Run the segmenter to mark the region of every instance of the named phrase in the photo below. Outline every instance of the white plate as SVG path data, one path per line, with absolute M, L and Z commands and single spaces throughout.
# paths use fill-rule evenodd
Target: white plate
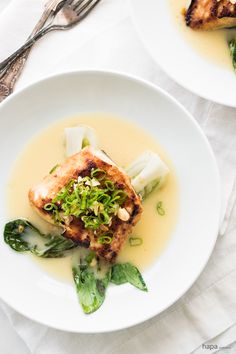
M 130 0 L 131 10 L 134 23 L 145 45 L 157 63 L 171 78 L 184 87 L 202 97 L 229 106 L 236 107 L 236 77 L 233 71 L 231 71 L 207 60 L 195 51 L 178 29 L 172 15 L 170 10 L 169 1 L 165 0 L 149 0 L 145 2 L 142 0 Z
M 219 218 L 220 199 L 218 170 L 211 148 L 197 124 L 187 111 L 171 97 L 160 89 L 140 80 L 114 73 L 84 71 L 64 74 L 41 81 L 13 95 L 0 105 L 1 127 L 0 131 L 1 151 L 0 193 L 3 197 L 9 175 L 10 168 L 18 153 L 31 136 L 58 119 L 84 112 L 102 111 L 125 117 L 141 126 L 152 134 L 164 148 L 173 161 L 179 183 L 180 193 L 180 208 L 178 221 L 168 246 L 153 266 L 143 274 L 149 289 L 147 294 L 127 285 L 109 288 L 104 305 L 93 315 L 84 315 L 78 304 L 73 284 L 66 284 L 48 275 L 29 257 L 15 253 L 0 239 L 0 296 L 5 302 L 24 315 L 45 325 L 68 331 L 88 333 L 112 331 L 135 325 L 158 314 L 171 305 L 185 293 L 197 278 L 206 264 L 216 241 Z M 5 214 L 5 200 L 1 198 L 0 206 L 1 224 L 1 234 L 7 218 Z

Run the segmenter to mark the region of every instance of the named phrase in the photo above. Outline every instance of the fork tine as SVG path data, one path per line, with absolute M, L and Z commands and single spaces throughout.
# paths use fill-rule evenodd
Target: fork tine
M 102 0 L 87 0 L 87 1 L 83 6 L 79 8 L 77 12 L 77 17 L 78 15 L 79 20 L 81 20 L 86 17 L 91 10 Z M 78 0 L 80 1 L 82 0 Z
M 75 10 L 79 9 L 78 10 L 79 13 L 84 10 L 85 10 L 88 5 L 89 7 L 90 3 L 94 0 L 78 0 L 74 3 L 76 4 L 73 6 L 74 11 Z
M 66 0 L 66 4 L 67 6 L 71 6 L 74 1 L 75 0 Z
M 73 8 L 75 10 L 86 0 L 77 0 L 74 5 Z

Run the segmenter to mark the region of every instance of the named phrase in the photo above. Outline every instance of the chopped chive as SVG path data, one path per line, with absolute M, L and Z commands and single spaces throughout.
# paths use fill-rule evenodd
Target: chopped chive
M 163 202 L 161 201 L 159 202 L 158 202 L 156 207 L 157 211 L 160 216 L 164 216 L 165 214 L 165 209 L 163 207 Z
M 129 243 L 131 247 L 134 247 L 139 246 L 143 244 L 143 239 L 139 237 L 130 237 L 129 239 Z
M 61 165 L 57 164 L 53 167 L 52 168 L 49 173 L 49 174 L 53 174 L 51 173 L 55 172 L 55 170 Z

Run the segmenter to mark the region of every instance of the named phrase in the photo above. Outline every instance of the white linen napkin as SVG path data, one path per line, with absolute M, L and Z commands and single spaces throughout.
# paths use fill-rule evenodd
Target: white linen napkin
M 82 24 L 67 32 L 51 34 L 40 42 L 34 49 L 22 76 L 17 85 L 18 89 L 49 74 L 76 69 L 93 68 L 116 70 L 139 76 L 161 86 L 178 99 L 195 117 L 207 135 L 216 155 L 222 179 L 222 219 L 220 232 L 214 252 L 206 268 L 192 288 L 174 305 L 162 314 L 142 324 L 126 330 L 107 334 L 85 335 L 64 333 L 38 324 L 23 317 L 2 303 L 1 305 L 18 334 L 22 337 L 32 353 L 39 354 L 55 353 L 59 354 L 90 353 L 108 354 L 145 353 L 177 354 L 202 353 L 203 344 L 211 343 L 217 346 L 214 351 L 235 341 L 236 307 L 236 206 L 236 110 L 215 104 L 200 98 L 180 87 L 163 73 L 145 50 L 135 31 L 128 13 L 127 3 L 123 0 L 103 0 L 97 8 Z M 42 8 L 42 0 L 12 0 L 0 17 L 0 58 L 4 58 L 15 47 L 25 39 L 30 32 Z

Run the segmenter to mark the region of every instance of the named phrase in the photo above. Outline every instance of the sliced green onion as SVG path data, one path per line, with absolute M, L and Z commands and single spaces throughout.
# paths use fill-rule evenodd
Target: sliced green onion
M 49 173 L 49 174 L 53 174 L 51 173 L 55 172 L 55 170 L 61 165 L 57 164 L 53 167 L 52 168 Z
M 113 182 L 108 180 L 106 180 L 105 183 L 104 182 L 106 188 L 110 191 L 114 191 L 115 187 Z
M 51 203 L 48 203 L 44 205 L 44 210 L 48 211 L 52 211 L 55 207 L 55 204 Z
M 110 222 L 110 218 L 107 212 L 103 211 L 104 212 L 100 213 L 100 220 L 102 224 L 109 224 Z
M 112 196 L 113 197 L 113 201 L 117 200 L 118 204 L 121 205 L 122 205 L 124 201 L 125 201 L 127 197 L 127 193 L 124 191 L 120 189 L 116 191 L 115 190 Z
M 157 211 L 160 216 L 164 216 L 165 214 L 165 209 L 163 207 L 163 202 L 161 201 L 159 202 L 158 202 L 156 207 Z
M 112 242 L 113 238 L 113 233 L 110 231 L 107 232 L 103 235 L 98 238 L 98 242 L 102 244 L 110 244 Z
M 129 243 L 131 247 L 134 247 L 139 246 L 143 244 L 143 239 L 139 237 L 130 237 L 129 239 Z
M 98 242 L 101 244 L 111 244 L 112 240 L 112 238 L 113 237 L 109 236 L 103 235 L 105 236 L 102 236 L 98 238 Z
M 61 223 L 62 221 L 62 219 L 58 210 L 54 209 L 53 212 L 53 217 L 56 223 Z
M 91 178 L 97 178 L 99 180 L 103 180 L 105 178 L 106 172 L 104 170 L 97 168 L 98 169 L 93 169 L 91 172 Z
M 84 223 L 85 228 L 96 229 L 100 226 L 101 223 L 100 222 L 98 219 L 98 218 L 91 216 L 82 216 L 81 219 Z
M 97 181 L 102 178 L 105 178 L 106 172 L 98 168 L 91 171 L 91 176 L 80 177 L 70 180 L 69 183 L 60 190 L 52 201 L 52 202 L 45 205 L 45 210 L 53 212 L 53 216 L 55 223 L 64 224 L 65 217 L 71 216 L 81 219 L 86 229 L 98 230 L 103 225 L 110 225 L 113 216 L 117 213 L 117 209 L 121 206 L 127 197 L 127 193 L 121 189 L 117 189 L 114 183 L 107 178 L 99 183 L 93 183 L 94 180 Z
M 87 191 L 83 191 L 82 196 L 81 204 L 80 205 L 80 209 L 82 210 L 86 209 L 86 203 L 87 195 L 88 195 Z

